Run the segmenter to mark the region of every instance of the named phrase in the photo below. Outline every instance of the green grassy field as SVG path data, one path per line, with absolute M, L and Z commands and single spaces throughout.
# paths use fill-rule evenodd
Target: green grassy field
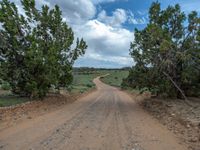
M 74 74 L 74 77 L 72 85 L 70 88 L 72 93 L 82 93 L 86 91 L 90 90 L 90 89 L 95 87 L 94 83 L 92 82 L 94 78 L 95 78 L 100 75 L 102 75 L 98 72 L 92 72 L 94 73 L 82 74 Z
M 102 81 L 107 84 L 114 86 L 120 87 L 123 79 L 127 77 L 129 73 L 127 70 L 97 70 L 92 72 L 86 73 L 80 73 L 74 74 L 74 78 L 73 83 L 71 87 L 71 91 L 75 93 L 79 93 L 80 92 L 82 93 L 94 87 L 95 86 L 93 82 L 92 82 L 95 77 L 102 75 L 109 74 L 108 76 L 101 78 Z
M 102 81 L 107 84 L 114 86 L 120 87 L 123 80 L 123 79 L 127 77 L 129 73 L 127 70 L 110 70 L 106 72 L 109 74 L 109 75 L 105 77 L 101 78 Z

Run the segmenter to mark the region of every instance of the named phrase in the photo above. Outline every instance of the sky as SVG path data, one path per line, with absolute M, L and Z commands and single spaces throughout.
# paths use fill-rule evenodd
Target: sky
M 78 67 L 118 68 L 125 67 L 133 66 L 134 62 L 129 54 L 130 43 L 134 40 L 134 28 L 143 29 L 147 25 L 148 21 L 148 10 L 153 0 L 35 0 L 38 8 L 45 4 L 53 7 L 56 3 L 60 6 L 63 13 L 63 18 L 73 30 L 76 37 L 82 38 L 87 42 L 88 48 L 85 55 L 79 58 L 73 66 Z M 163 9 L 169 5 L 173 5 L 179 3 L 183 11 L 187 14 L 191 11 L 195 10 L 200 12 L 200 0 L 157 0 L 160 2 Z M 10 0 L 16 3 L 18 8 L 21 13 L 24 13 L 20 3 L 20 0 Z

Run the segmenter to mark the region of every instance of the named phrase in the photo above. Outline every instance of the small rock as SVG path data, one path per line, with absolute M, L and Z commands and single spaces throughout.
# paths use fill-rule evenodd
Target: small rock
M 186 124 L 188 125 L 185 127 L 190 128 L 191 127 L 190 124 Z
M 171 116 L 175 116 L 174 112 L 173 114 L 172 112 Z

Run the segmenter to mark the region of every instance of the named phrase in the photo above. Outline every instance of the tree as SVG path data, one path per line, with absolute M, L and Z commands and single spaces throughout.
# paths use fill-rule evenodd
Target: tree
M 74 42 L 74 34 L 71 28 L 62 20 L 62 12 L 57 4 L 52 10 L 46 5 L 42 6 L 41 10 L 36 9 L 35 0 L 21 0 L 25 15 L 19 14 L 18 10 L 15 4 L 10 2 L 7 0 L 2 0 L 0 3 L 0 23 L 2 26 L 0 33 L 1 40 L 0 45 L 0 55 L 1 73 L 2 79 L 8 82 L 11 86 L 14 93 L 24 96 L 36 97 L 37 96 L 41 97 L 45 96 L 51 86 L 59 88 L 68 86 L 72 81 L 72 66 L 77 58 L 85 53 L 87 46 L 84 40 L 77 39 L 75 45 Z M 75 46 L 72 48 L 73 43 Z
M 195 96 L 200 95 L 199 89 L 200 87 L 200 61 L 199 63 L 200 47 L 199 35 L 200 29 L 200 19 L 195 11 L 191 12 L 187 17 L 181 10 L 180 6 L 178 4 L 174 6 L 168 6 L 166 9 L 162 10 L 159 2 L 154 2 L 151 6 L 149 12 L 149 22 L 147 25 L 147 27 L 140 31 L 136 29 L 135 32 L 135 40 L 131 44 L 130 53 L 137 65 L 131 70 L 128 78 L 124 82 L 130 86 L 134 87 L 142 88 L 146 87 L 150 90 L 160 94 L 164 93 L 170 96 L 175 96 L 179 98 L 183 97 L 187 100 L 186 95 L 190 96 L 195 94 Z

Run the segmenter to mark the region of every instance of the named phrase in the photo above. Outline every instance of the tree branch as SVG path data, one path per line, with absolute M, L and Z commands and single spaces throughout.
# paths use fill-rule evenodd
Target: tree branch
M 162 73 L 173 83 L 173 84 L 179 91 L 183 97 L 186 103 L 190 106 L 192 106 L 190 102 L 188 100 L 184 92 L 183 91 L 177 84 L 170 76 L 170 75 L 165 72 Z

